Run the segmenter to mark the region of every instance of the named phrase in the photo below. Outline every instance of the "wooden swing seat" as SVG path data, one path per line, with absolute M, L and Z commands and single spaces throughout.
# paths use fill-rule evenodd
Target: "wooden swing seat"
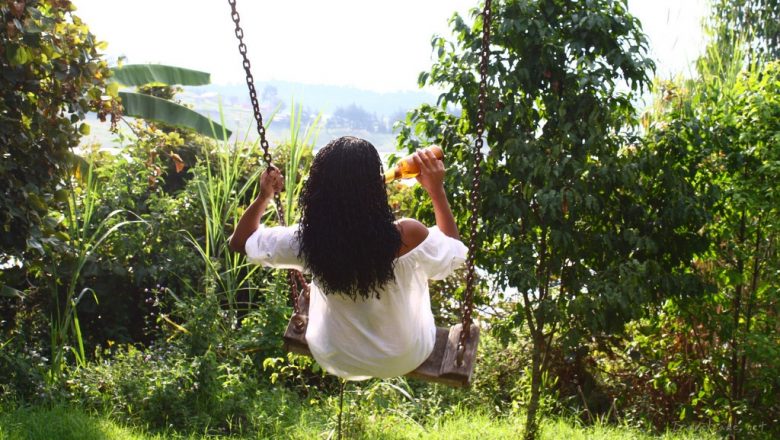
M 405 375 L 408 377 L 455 387 L 469 387 L 475 365 L 476 353 L 479 340 L 479 328 L 476 324 L 472 324 L 463 355 L 463 361 L 461 365 L 457 366 L 457 349 L 462 327 L 461 323 L 448 328 L 437 327 L 435 344 L 432 352 L 426 360 L 414 370 Z M 285 351 L 308 356 L 312 356 L 305 338 L 308 321 L 309 300 L 308 295 L 303 293 L 298 296 L 299 313 L 294 313 L 289 322 L 283 337 Z

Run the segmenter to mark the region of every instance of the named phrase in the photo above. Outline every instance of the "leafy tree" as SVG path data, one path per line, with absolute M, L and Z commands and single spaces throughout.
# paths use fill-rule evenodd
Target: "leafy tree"
M 728 374 L 725 381 L 728 389 L 730 437 L 735 438 L 749 426 L 742 426 L 742 421 L 755 422 L 752 415 L 771 415 L 774 407 L 774 418 L 778 416 L 779 369 L 780 353 L 777 343 L 780 333 L 777 323 L 778 305 L 780 301 L 777 243 L 780 226 L 777 220 L 780 203 L 776 189 L 780 171 L 780 63 L 773 62 L 763 67 L 756 67 L 740 76 L 731 90 L 722 90 L 725 96 L 700 110 L 710 110 L 707 120 L 714 132 L 714 144 L 718 149 L 718 156 L 714 158 L 707 174 L 724 190 L 711 229 L 715 244 L 707 259 L 706 274 L 717 283 L 719 295 L 709 299 L 723 307 L 725 313 L 708 316 L 708 327 L 716 331 L 719 339 L 727 343 L 728 350 L 715 358 Z
M 550 365 L 550 347 L 559 343 L 572 354 L 586 349 L 585 342 L 622 331 L 624 323 L 640 316 L 646 305 L 660 302 L 665 296 L 695 294 L 700 287 L 687 268 L 693 251 L 703 248 L 703 240 L 696 232 L 706 220 L 696 193 L 684 179 L 693 169 L 677 163 L 680 152 L 673 144 L 657 149 L 643 147 L 630 128 L 636 121 L 632 101 L 648 82 L 647 72 L 655 66 L 645 55 L 647 44 L 638 20 L 628 13 L 626 1 L 505 0 L 494 3 L 488 76 L 487 153 L 483 164 L 480 245 L 476 263 L 490 275 L 490 284 L 506 291 L 512 313 L 496 326 L 506 337 L 514 326 L 527 325 L 532 343 L 531 383 L 525 438 L 537 437 L 537 415 L 543 375 Z M 454 204 L 464 199 L 470 172 L 465 164 L 477 109 L 478 76 L 476 72 L 481 48 L 482 21 L 478 18 L 470 28 L 457 13 L 450 22 L 458 40 L 451 42 L 436 36 L 432 42 L 439 59 L 429 72 L 421 74 L 420 83 L 446 89 L 436 107 L 424 106 L 414 111 L 399 136 L 402 145 L 413 148 L 431 141 L 443 143 L 456 171 L 448 173 L 448 183 L 455 189 Z M 458 117 L 444 112 L 448 105 L 460 106 L 464 112 Z M 430 213 L 423 201 L 420 210 Z
M 97 41 L 83 22 L 71 12 L 75 9 L 69 0 L 29 0 L 12 1 L 2 0 L 0 4 L 0 92 L 2 96 L 0 103 L 0 185 L 0 216 L 1 238 L 0 267 L 7 269 L 12 255 L 18 258 L 27 251 L 43 252 L 43 242 L 53 238 L 57 226 L 46 220 L 49 207 L 56 199 L 64 200 L 65 194 L 60 192 L 64 171 L 72 165 L 70 149 L 78 144 L 81 136 L 89 132 L 89 126 L 82 122 L 87 112 L 96 110 L 102 121 L 109 117 L 114 123 L 117 115 L 116 95 L 106 90 L 106 82 L 111 73 L 98 51 L 105 44 Z

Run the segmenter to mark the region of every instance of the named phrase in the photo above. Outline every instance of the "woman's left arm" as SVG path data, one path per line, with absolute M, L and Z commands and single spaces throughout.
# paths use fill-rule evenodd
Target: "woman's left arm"
M 275 193 L 283 190 L 283 177 L 277 168 L 272 166 L 267 169 L 261 176 L 260 183 L 260 190 L 258 196 L 242 215 L 229 241 L 229 247 L 232 251 L 244 254 L 247 239 L 256 231 L 269 202 Z

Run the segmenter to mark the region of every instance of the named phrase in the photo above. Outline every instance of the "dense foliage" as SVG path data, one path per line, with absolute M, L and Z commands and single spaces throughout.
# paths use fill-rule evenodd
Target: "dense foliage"
M 17 1 L 3 0 L 0 4 L 0 89 L 2 96 L 0 103 L 0 188 L 0 221 L 2 229 L 0 267 L 8 267 L 20 264 L 21 255 L 28 250 L 40 254 L 44 252 L 42 242 L 53 238 L 57 227 L 46 217 L 50 205 L 66 197 L 62 192 L 66 169 L 74 164 L 69 155 L 70 149 L 78 144 L 81 135 L 89 132 L 89 126 L 82 122 L 87 112 L 96 110 L 101 119 L 115 118 L 116 109 L 114 98 L 106 88 L 106 80 L 110 75 L 107 64 L 98 54 L 99 43 L 80 19 L 70 12 L 75 8 L 70 1 L 39 0 Z
M 663 99 L 649 130 L 649 137 L 655 144 L 670 143 L 685 149 L 699 163 L 689 179 L 700 191 L 711 191 L 718 197 L 711 209 L 711 218 L 702 230 L 710 240 L 710 247 L 698 256 L 695 263 L 699 277 L 709 285 L 705 295 L 694 300 L 680 298 L 666 304 L 661 313 L 635 328 L 640 335 L 631 344 L 644 361 L 634 385 L 665 390 L 657 399 L 666 402 L 656 421 L 663 422 L 678 417 L 682 419 L 712 420 L 727 426 L 730 436 L 751 435 L 774 427 L 780 415 L 777 380 L 780 333 L 778 325 L 778 277 L 776 193 L 778 151 L 780 66 L 774 62 L 764 65 L 755 65 L 740 73 L 740 69 L 722 69 L 735 75 L 731 78 L 703 75 L 695 82 L 663 85 Z
M 622 332 L 624 324 L 643 315 L 647 303 L 657 303 L 666 296 L 689 296 L 701 289 L 686 267 L 694 251 L 704 249 L 704 241 L 697 233 L 706 218 L 702 199 L 685 180 L 697 164 L 685 164 L 676 146 L 646 150 L 631 131 L 636 112 L 631 102 L 647 83 L 652 62 L 645 57 L 646 43 L 636 19 L 628 13 L 626 2 L 505 1 L 495 4 L 488 78 L 487 152 L 483 168 L 479 265 L 489 273 L 493 289 L 517 293 L 503 295 L 509 312 L 496 327 L 527 326 L 532 343 L 531 392 L 526 438 L 534 438 L 534 420 L 542 379 L 555 355 L 553 347 L 560 344 L 565 358 L 579 364 L 588 352 L 588 341 L 604 340 Z M 456 158 L 466 157 L 476 113 L 477 78 L 473 73 L 479 56 L 481 21 L 470 29 L 458 15 L 451 20 L 458 41 L 433 40 L 439 60 L 420 81 L 446 89 L 437 107 L 423 107 L 414 114 L 401 138 L 413 147 L 419 142 L 444 142 Z M 459 119 L 445 112 L 448 105 L 464 108 Z M 452 175 L 453 185 L 458 185 L 462 176 Z M 577 384 L 560 384 L 573 391 Z
M 709 18 L 709 26 L 714 38 L 711 43 L 718 47 L 722 60 L 729 60 L 734 55 L 733 50 L 735 46 L 742 46 L 751 59 L 777 59 L 780 55 L 780 2 L 776 0 L 714 0 L 712 4 L 712 12 Z
M 732 438 L 774 438 L 780 435 L 780 257 L 777 252 L 780 163 L 780 63 L 771 60 L 776 41 L 777 2 L 761 0 L 715 1 L 708 25 L 714 35 L 693 79 L 656 82 L 654 105 L 640 117 L 633 105 L 648 85 L 652 67 L 642 29 L 623 1 L 505 0 L 494 2 L 486 143 L 480 212 L 478 316 L 483 328 L 472 389 L 452 389 L 405 379 L 375 380 L 346 387 L 346 436 L 372 438 L 516 436 L 574 436 L 569 428 L 551 428 L 551 415 L 595 426 L 584 435 L 595 435 L 608 424 L 630 425 L 652 433 L 675 427 L 709 425 Z M 280 338 L 290 313 L 285 273 L 256 268 L 228 249 L 227 239 L 243 209 L 255 195 L 261 154 L 256 144 L 220 141 L 158 121 L 129 121 L 115 135 L 117 155 L 98 145 L 82 146 L 78 157 L 70 153 L 84 131 L 83 112 L 96 109 L 114 117 L 114 87 L 103 83 L 109 73 L 86 26 L 70 13 L 70 1 L 0 1 L 2 17 L 0 131 L 3 235 L 0 268 L 0 439 L 9 432 L 3 424 L 28 417 L 25 406 L 40 404 L 61 424 L 60 405 L 66 404 L 148 430 L 171 434 L 247 435 L 259 438 L 335 436 L 339 383 L 307 358 L 284 354 Z M 438 104 L 414 109 L 397 129 L 401 146 L 412 149 L 434 142 L 444 145 L 451 203 L 465 236 L 476 106 L 481 21 L 475 9 L 473 23 L 455 14 L 451 22 L 456 39 L 433 38 L 437 61 L 419 80 L 445 89 Z M 319 118 L 292 105 L 289 136 L 272 153 L 287 178 L 282 196 L 288 224 L 297 220 L 296 201 L 312 159 Z M 397 183 L 387 188 L 394 214 L 434 222 L 431 206 L 419 187 Z M 463 273 L 432 285 L 432 304 L 440 325 L 457 321 Z M 177 87 L 146 83 L 137 91 L 175 102 Z M 366 117 L 366 131 L 380 122 L 354 107 L 339 112 Z M 463 416 L 475 422 L 478 432 L 467 433 Z M 276 94 L 269 88 L 262 95 L 278 106 Z M 610 438 L 638 434 L 620 430 Z M 766 27 L 744 19 L 767 20 Z

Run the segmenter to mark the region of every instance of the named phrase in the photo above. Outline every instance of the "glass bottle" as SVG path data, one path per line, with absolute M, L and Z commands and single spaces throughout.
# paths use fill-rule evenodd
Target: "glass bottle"
M 416 177 L 420 172 L 419 168 L 413 159 L 413 154 L 398 161 L 394 167 L 388 170 L 385 174 L 385 183 L 389 183 L 398 179 L 404 179 Z M 443 151 L 441 147 L 437 145 L 432 145 L 424 149 L 431 151 L 438 160 L 443 160 Z

